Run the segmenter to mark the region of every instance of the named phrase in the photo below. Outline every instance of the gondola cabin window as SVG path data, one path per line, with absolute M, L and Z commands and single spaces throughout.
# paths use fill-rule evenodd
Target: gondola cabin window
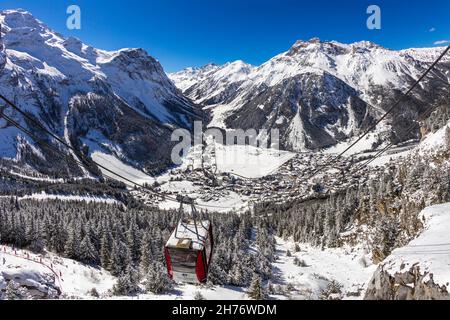
M 183 249 L 170 248 L 169 250 L 170 256 L 172 260 L 172 267 L 174 272 L 190 272 L 195 269 L 197 261 L 197 252 L 193 252 L 189 250 Z

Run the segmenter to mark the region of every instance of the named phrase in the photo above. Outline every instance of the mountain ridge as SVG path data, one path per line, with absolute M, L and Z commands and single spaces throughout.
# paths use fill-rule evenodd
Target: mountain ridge
M 160 63 L 141 48 L 127 48 L 116 51 L 107 51 L 94 48 L 75 38 L 66 38 L 52 30 L 26 10 L 5 10 L 0 12 L 0 23 L 2 27 L 0 50 L 0 93 L 15 103 L 28 114 L 45 125 L 47 129 L 59 136 L 78 150 L 79 154 L 66 153 L 80 159 L 98 149 L 113 154 L 125 162 L 145 168 L 161 169 L 170 165 L 170 135 L 174 128 L 192 129 L 192 122 L 203 117 L 201 110 L 184 96 L 179 91 L 166 76 Z M 99 171 L 94 168 L 72 168 L 59 161 L 55 164 L 48 165 L 58 159 L 55 154 L 4 121 L 0 120 L 1 143 L 0 158 L 17 165 L 50 174 L 56 173 L 71 176 L 90 176 L 86 170 L 96 175 Z M 33 125 L 4 105 L 2 110 L 22 125 L 31 130 L 48 142 L 53 143 L 52 139 L 44 132 L 36 131 Z

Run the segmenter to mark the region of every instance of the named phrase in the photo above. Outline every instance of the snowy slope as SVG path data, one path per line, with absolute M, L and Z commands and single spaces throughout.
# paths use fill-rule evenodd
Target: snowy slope
M 323 250 L 313 247 L 308 244 L 300 244 L 301 251 L 296 253 L 293 249 L 296 243 L 277 238 L 276 254 L 278 258 L 273 264 L 273 285 L 285 287 L 292 286 L 292 291 L 282 294 L 272 293 L 269 298 L 282 300 L 291 299 L 319 299 L 324 291 L 332 281 L 343 285 L 341 299 L 362 299 L 366 287 L 376 267 L 370 261 L 362 248 L 351 248 L 327 249 Z M 249 299 L 246 293 L 246 288 L 227 286 L 223 287 L 217 286 L 210 288 L 202 286 L 186 285 L 178 285 L 174 288 L 177 293 L 171 293 L 163 295 L 154 295 L 150 294 L 140 295 L 138 299 L 167 300 L 171 299 L 192 300 L 198 291 L 208 300 L 244 300 Z M 301 267 L 293 264 L 296 257 L 306 262 L 307 266 Z M 288 250 L 293 254 L 290 258 L 285 255 Z
M 101 151 L 94 151 L 91 156 L 94 161 L 99 164 L 106 168 L 111 171 L 104 170 L 106 169 L 101 168 L 101 171 L 105 174 L 109 176 L 114 176 L 117 180 L 121 181 L 131 187 L 135 186 L 128 181 L 129 180 L 139 184 L 152 184 L 156 180 L 143 172 L 131 166 L 124 163 L 116 157 L 112 155 L 100 152 Z M 110 171 L 114 172 L 120 175 L 120 177 L 113 175 Z M 122 177 L 127 179 L 120 178 Z
M 205 79 L 211 74 L 218 70 L 220 67 L 214 64 L 208 64 L 200 68 L 196 68 L 190 67 L 175 73 L 172 73 L 168 75 L 170 79 L 174 82 L 180 90 L 184 91 L 188 89 L 199 81 L 199 79 Z
M 37 255 L 25 250 L 14 250 L 10 247 L 5 246 L 1 246 L 0 255 L 0 289 L 5 288 L 7 280 L 12 277 L 16 279 L 20 284 L 39 288 L 43 292 L 53 292 L 59 290 L 63 298 L 91 298 L 88 293 L 91 289 L 95 288 L 100 295 L 106 294 L 112 287 L 116 281 L 107 271 L 97 268 L 87 266 L 69 259 L 62 258 L 50 253 L 43 255 Z
M 309 244 L 299 244 L 301 252 L 295 252 L 295 243 L 291 241 L 287 241 L 277 238 L 277 251 L 279 255 L 279 259 L 274 263 L 274 273 L 280 276 L 274 283 L 289 283 L 293 285 L 295 289 L 293 297 L 297 299 L 319 299 L 321 294 L 327 287 L 330 282 L 334 281 L 342 285 L 343 299 L 361 299 L 364 291 L 376 268 L 376 266 L 370 263 L 369 255 L 360 247 L 346 247 L 334 249 L 327 248 L 323 250 L 320 248 L 314 247 Z M 296 258 L 304 262 L 306 266 L 300 267 L 293 262 Z M 286 257 L 287 251 L 291 251 L 292 257 Z

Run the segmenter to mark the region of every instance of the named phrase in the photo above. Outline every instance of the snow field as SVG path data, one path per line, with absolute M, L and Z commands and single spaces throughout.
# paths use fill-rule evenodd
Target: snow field
M 274 264 L 274 273 L 279 275 L 278 278 L 274 283 L 286 284 L 290 283 L 295 289 L 292 293 L 291 299 L 318 299 L 323 291 L 327 288 L 328 284 L 333 280 L 343 286 L 342 290 L 344 295 L 343 299 L 362 299 L 363 293 L 377 266 L 362 261 L 370 261 L 365 251 L 361 248 L 354 248 L 348 247 L 333 249 L 328 248 L 324 250 L 304 243 L 299 244 L 301 252 L 295 252 L 295 243 L 292 241 L 286 241 L 277 237 L 277 251 L 279 258 Z M 296 258 L 304 262 L 307 267 L 301 267 L 295 264 Z M 292 255 L 290 258 L 286 256 L 288 249 Z

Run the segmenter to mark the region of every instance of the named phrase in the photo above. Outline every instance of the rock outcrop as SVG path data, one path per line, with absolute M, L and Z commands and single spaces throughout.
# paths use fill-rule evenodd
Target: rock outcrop
M 441 286 L 435 283 L 432 274 L 422 273 L 419 266 L 413 266 L 410 270 L 392 275 L 381 267 L 375 272 L 374 276 L 370 282 L 365 297 L 366 300 L 450 300 L 450 295 L 445 286 Z
M 18 269 L 15 271 L 13 270 L 0 272 L 0 296 L 1 293 L 5 294 L 9 281 L 14 281 L 18 288 L 25 288 L 30 299 L 55 299 L 62 293 L 55 283 L 55 276 L 47 273 L 42 273 L 31 270 L 24 270 Z

